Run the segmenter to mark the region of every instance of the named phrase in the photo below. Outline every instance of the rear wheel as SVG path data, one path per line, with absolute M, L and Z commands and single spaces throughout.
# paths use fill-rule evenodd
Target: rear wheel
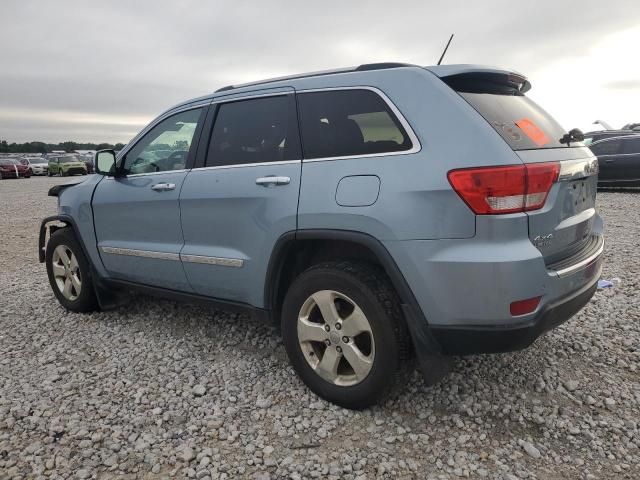
M 399 307 L 401 303 L 382 270 L 364 263 L 346 261 L 326 263 L 312 267 L 295 279 L 284 300 L 282 318 L 282 332 L 286 350 L 295 369 L 307 386 L 322 398 L 347 408 L 360 409 L 378 403 L 407 372 L 411 354 L 410 339 Z
M 58 301 L 67 309 L 76 312 L 87 312 L 96 310 L 98 306 L 93 286 L 89 264 L 71 228 L 64 228 L 53 232 L 46 248 L 46 267 L 50 284 Z

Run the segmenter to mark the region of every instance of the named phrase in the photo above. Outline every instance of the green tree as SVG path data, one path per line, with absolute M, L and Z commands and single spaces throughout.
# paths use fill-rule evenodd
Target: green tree
M 62 142 L 59 144 L 66 152 L 70 153 L 80 148 L 79 147 L 77 143 L 72 141 L 64 141 L 66 142 Z

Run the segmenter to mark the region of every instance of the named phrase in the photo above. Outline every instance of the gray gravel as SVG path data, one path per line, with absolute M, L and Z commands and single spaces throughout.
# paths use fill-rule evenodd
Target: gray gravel
M 497 356 L 478 356 L 456 359 L 453 374 L 436 387 L 426 388 L 416 372 L 403 390 L 382 405 L 364 412 L 350 412 L 318 399 L 303 386 L 289 366 L 276 328 L 244 317 L 203 307 L 139 297 L 116 311 L 86 315 L 68 313 L 56 302 L 35 252 L 40 218 L 55 212 L 55 200 L 46 196 L 47 188 L 66 179 L 34 178 L 0 182 L 0 478 L 256 478 L 499 478 L 503 479 L 640 478 L 640 251 L 640 193 L 601 193 L 598 204 L 606 223 L 607 251 L 603 277 L 622 279 L 614 288 L 598 292 L 590 304 L 571 321 L 540 339 L 527 351 Z

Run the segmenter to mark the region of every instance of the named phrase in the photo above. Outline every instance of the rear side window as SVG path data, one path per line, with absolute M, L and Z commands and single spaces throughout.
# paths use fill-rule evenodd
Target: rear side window
M 620 152 L 621 140 L 603 140 L 603 141 L 592 144 L 590 148 L 593 154 L 597 156 L 608 155 L 614 155 Z
M 251 99 L 221 104 L 215 120 L 207 158 L 207 166 L 217 166 L 260 163 L 300 159 L 300 150 L 295 111 L 295 103 L 292 95 L 277 96 Z
M 342 90 L 302 93 L 298 95 L 298 102 L 304 158 L 308 159 L 377 154 L 410 150 L 412 146 L 411 140 L 400 122 L 383 99 L 373 91 L 361 89 Z
M 640 153 L 640 136 L 637 137 L 624 139 L 623 142 L 623 153 L 628 154 L 636 154 Z

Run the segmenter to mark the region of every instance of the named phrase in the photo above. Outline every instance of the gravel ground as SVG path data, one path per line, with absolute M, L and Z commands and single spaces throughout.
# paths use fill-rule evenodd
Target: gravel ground
M 142 297 L 115 311 L 82 315 L 67 312 L 54 300 L 43 265 L 37 263 L 37 230 L 41 218 L 56 211 L 55 199 L 46 197 L 47 188 L 66 179 L 34 178 L 0 182 L 0 478 L 262 478 L 502 478 L 575 479 L 640 477 L 640 263 L 640 193 L 601 193 L 598 203 L 606 224 L 607 248 L 603 278 L 619 277 L 622 281 L 612 289 L 599 291 L 589 305 L 569 322 L 540 339 L 527 351 L 496 356 L 477 356 L 455 359 L 453 373 L 438 386 L 427 389 L 416 372 L 403 390 L 382 405 L 363 412 L 350 412 L 318 399 L 303 386 L 289 366 L 276 328 L 245 317 L 201 307 Z

